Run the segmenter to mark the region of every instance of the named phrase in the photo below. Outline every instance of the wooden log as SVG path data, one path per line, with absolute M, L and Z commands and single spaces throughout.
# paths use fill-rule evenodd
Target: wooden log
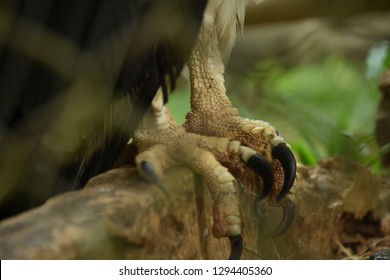
M 155 186 L 141 179 L 133 168 L 122 167 L 93 178 L 83 190 L 69 193 L 54 197 L 40 207 L 0 223 L 0 255 L 2 259 L 160 259 L 194 259 L 215 257 L 226 258 L 229 253 L 225 250 L 217 250 L 213 256 L 209 256 L 204 248 L 208 238 L 200 226 L 208 223 L 204 214 L 198 209 L 202 205 L 198 198 L 198 191 L 194 187 L 194 175 L 185 168 L 173 170 L 166 176 L 165 181 L 170 194 L 166 196 Z
M 140 178 L 134 169 L 127 167 L 120 167 L 92 179 L 85 189 L 53 197 L 42 206 L 6 220 L 0 222 L 0 259 L 226 259 L 229 254 L 229 243 L 226 238 L 216 239 L 211 235 L 212 219 L 212 201 L 202 181 L 186 168 L 176 168 L 167 173 L 164 182 L 169 192 L 167 197 L 155 186 Z M 390 247 L 390 185 L 366 167 L 338 158 L 326 159 L 314 168 L 300 167 L 300 176 L 292 197 L 296 204 L 296 214 L 292 225 L 283 235 L 273 238 L 262 237 L 260 233 L 271 231 L 281 218 L 281 208 L 275 207 L 262 208 L 262 213 L 254 212 L 254 194 L 239 185 L 238 189 L 243 221 L 244 259 L 314 259 L 367 258 L 369 254 L 382 248 Z

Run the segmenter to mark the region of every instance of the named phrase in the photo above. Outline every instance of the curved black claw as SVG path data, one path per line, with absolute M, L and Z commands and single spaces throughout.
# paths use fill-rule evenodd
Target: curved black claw
M 146 161 L 142 161 L 140 164 L 140 166 L 145 174 L 146 174 L 149 180 L 158 186 L 161 191 L 166 195 L 168 195 L 168 193 L 166 189 L 164 187 L 160 180 L 156 174 L 155 170 L 153 166 L 150 162 Z
M 258 197 L 259 201 L 260 200 L 267 196 L 271 191 L 274 184 L 274 175 L 273 170 L 269 162 L 262 156 L 258 154 L 257 154 L 250 157 L 247 163 L 247 166 L 256 172 L 262 178 L 264 187 L 262 192 Z
M 286 144 L 282 143 L 280 143 L 275 147 L 273 148 L 272 153 L 273 158 L 278 160 L 281 164 L 283 168 L 284 172 L 284 181 L 282 189 L 278 196 L 277 195 L 276 201 L 280 201 L 290 190 L 295 180 L 296 172 L 296 161 L 294 156 L 291 150 L 288 148 Z
M 278 236 L 282 234 L 288 229 L 292 222 L 294 217 L 295 209 L 295 203 L 288 199 L 282 206 L 283 212 L 282 220 L 281 221 L 276 229 L 266 236 L 270 237 L 274 237 Z
M 238 236 L 231 236 L 229 237 L 231 245 L 231 252 L 229 258 L 229 260 L 237 260 L 241 257 L 243 249 L 243 240 L 241 235 L 236 235 Z

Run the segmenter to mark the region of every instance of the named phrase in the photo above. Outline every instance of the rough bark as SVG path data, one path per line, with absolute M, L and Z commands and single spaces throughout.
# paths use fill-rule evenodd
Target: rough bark
M 212 224 L 211 201 L 208 192 L 199 179 L 185 167 L 172 170 L 166 175 L 165 184 L 171 195 L 166 196 L 156 187 L 146 182 L 138 176 L 134 169 L 122 167 L 93 178 L 85 189 L 54 197 L 42 206 L 0 223 L 0 259 L 224 259 L 228 256 L 229 244 L 227 238 L 216 239 L 209 233 Z M 319 259 L 366 258 L 372 253 L 382 248 L 390 246 L 390 185 L 367 168 L 336 157 L 322 161 L 316 168 L 301 167 L 298 183 L 294 188 L 294 200 L 296 204 L 296 214 L 292 225 L 283 235 L 273 238 L 261 237 L 260 233 L 270 231 L 281 216 L 281 208 L 269 207 L 260 215 L 253 212 L 254 195 L 239 187 L 245 242 L 244 259 Z
M 201 249 L 207 241 L 203 236 L 200 225 L 207 222 L 202 220 L 202 214 L 199 210 L 197 191 L 194 187 L 194 177 L 192 173 L 185 169 L 174 170 L 167 175 L 165 182 L 170 193 L 170 196 L 164 196 L 158 188 L 146 182 L 140 178 L 134 169 L 124 167 L 107 172 L 92 179 L 84 190 L 68 193 L 51 199 L 41 207 L 4 221 L 0 225 L 0 255 L 2 259 L 152 259 L 189 259 L 208 258 L 207 251 Z

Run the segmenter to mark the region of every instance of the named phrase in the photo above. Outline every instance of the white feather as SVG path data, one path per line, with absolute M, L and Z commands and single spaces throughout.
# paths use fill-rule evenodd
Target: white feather
M 242 33 L 244 24 L 246 8 L 247 3 L 253 1 L 257 4 L 266 0 L 209 0 L 204 15 L 200 36 L 204 42 L 207 42 L 207 47 L 203 46 L 208 54 L 210 64 L 214 69 L 214 73 L 218 73 L 222 75 L 220 77 L 223 81 L 223 73 L 231 52 L 236 40 L 237 30 L 238 28 Z M 188 81 L 189 78 L 189 72 L 187 67 L 184 67 L 182 74 Z
M 213 24 L 208 25 L 210 26 L 214 25 L 218 38 L 218 42 L 220 51 L 225 63 L 228 61 L 231 51 L 234 45 L 236 40 L 237 30 L 238 29 L 242 32 L 244 24 L 245 16 L 245 11 L 248 0 L 209 0 L 209 2 L 205 14 L 205 21 L 213 21 Z M 259 4 L 262 0 L 252 0 Z

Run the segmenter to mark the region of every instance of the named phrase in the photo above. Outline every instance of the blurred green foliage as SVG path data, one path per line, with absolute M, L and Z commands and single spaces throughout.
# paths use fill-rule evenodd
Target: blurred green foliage
M 169 97 L 169 101 L 168 106 L 169 106 L 176 121 L 180 124 L 184 123 L 185 119 L 185 115 L 190 111 L 190 91 L 188 90 L 182 90 L 178 91 L 174 91 Z
M 367 69 L 366 74 L 367 78 L 372 79 L 377 79 L 383 72 L 386 68 L 390 66 L 390 42 L 388 41 L 383 41 L 378 44 L 372 47 L 369 51 L 369 53 L 367 57 Z
M 313 166 L 320 158 L 337 155 L 344 156 L 360 163 L 370 165 L 378 169 L 380 165 L 379 156 L 380 151 L 376 145 L 374 134 L 376 112 L 380 97 L 375 80 L 366 79 L 364 66 L 355 64 L 339 56 L 330 56 L 321 63 L 296 65 L 290 68 L 279 64 L 275 61 L 260 62 L 250 74 L 233 83 L 227 84 L 229 98 L 240 111 L 240 115 L 253 119 L 259 119 L 270 122 L 281 134 L 290 145 L 301 163 Z M 189 92 L 180 92 L 173 95 L 169 104 L 179 122 L 183 122 L 185 113 L 189 111 Z
M 260 63 L 251 75 L 243 81 L 242 86 L 243 91 L 252 92 L 248 99 L 234 98 L 240 108 L 246 108 L 242 113 L 252 118 L 261 118 L 270 122 L 276 127 L 291 145 L 302 163 L 307 164 L 315 164 L 320 158 L 337 155 L 344 156 L 358 162 L 365 164 L 377 163 L 378 153 L 373 134 L 375 123 L 376 112 L 380 97 L 375 82 L 367 80 L 364 75 L 364 69 L 338 56 L 330 56 L 321 63 L 317 64 L 302 64 L 289 69 L 271 61 Z M 262 98 L 256 99 L 254 95 L 258 88 L 263 90 Z

